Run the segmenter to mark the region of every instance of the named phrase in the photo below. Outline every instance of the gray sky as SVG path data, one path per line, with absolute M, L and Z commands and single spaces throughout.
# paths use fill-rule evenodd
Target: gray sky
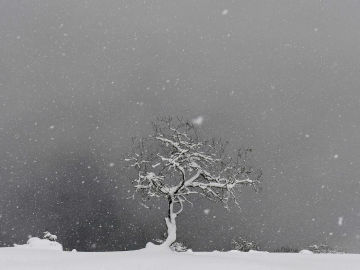
M 204 116 L 203 132 L 230 140 L 234 145 L 251 146 L 255 149 L 254 162 L 264 169 L 263 191 L 259 194 L 243 192 L 243 210 L 234 209 L 230 214 L 210 203 L 201 201 L 197 206 L 187 208 L 179 218 L 179 237 L 192 247 L 199 249 L 228 247 L 231 237 L 242 234 L 258 241 L 262 247 L 275 248 L 284 245 L 302 247 L 317 242 L 328 242 L 356 252 L 360 251 L 360 184 L 359 180 L 360 168 L 360 32 L 359 1 L 120 1 L 116 0 L 100 1 L 21 1 L 1 0 L 0 6 L 0 245 L 25 241 L 28 234 L 38 234 L 47 228 L 57 233 L 69 247 L 84 249 L 113 249 L 136 248 L 155 237 L 160 237 L 165 228 L 162 219 L 166 212 L 165 207 L 146 209 L 128 198 L 130 185 L 121 160 L 134 136 L 146 134 L 154 117 L 164 115 L 178 115 L 190 118 Z M 211 208 L 210 215 L 204 215 L 203 209 Z

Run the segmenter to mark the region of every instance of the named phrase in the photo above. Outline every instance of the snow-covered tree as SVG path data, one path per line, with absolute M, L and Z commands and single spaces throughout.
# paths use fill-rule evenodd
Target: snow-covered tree
M 133 181 L 136 192 L 141 192 L 145 198 L 165 198 L 168 203 L 168 213 L 165 219 L 167 227 L 167 239 L 161 244 L 168 247 L 176 241 L 176 218 L 183 210 L 185 201 L 190 203 L 193 196 L 202 196 L 211 200 L 222 202 L 227 209 L 228 203 L 232 201 L 239 206 L 238 197 L 239 187 L 247 185 L 256 187 L 262 175 L 261 170 L 257 170 L 248 164 L 248 155 L 251 149 L 227 150 L 227 143 L 220 140 L 213 139 L 207 140 L 201 138 L 198 130 L 191 122 L 187 122 L 180 119 L 165 118 L 156 120 L 153 124 L 153 134 L 141 139 L 133 139 L 133 153 L 126 159 L 137 172 L 137 176 Z
M 50 233 L 51 232 L 46 231 L 42 234 L 44 234 L 43 238 L 46 239 L 50 240 L 51 241 L 55 241 L 57 240 L 57 236 Z
M 238 250 L 240 251 L 247 252 L 251 250 L 259 250 L 259 246 L 253 241 L 251 241 L 241 236 L 238 237 L 232 240 L 231 243 L 234 250 Z
M 313 244 L 308 247 L 308 251 L 309 250 L 314 253 L 341 253 L 341 251 L 340 251 L 336 248 L 331 247 L 327 244 Z

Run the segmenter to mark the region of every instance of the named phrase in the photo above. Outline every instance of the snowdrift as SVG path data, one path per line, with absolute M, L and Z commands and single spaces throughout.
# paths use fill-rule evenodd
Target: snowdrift
M 56 250 L 61 251 L 64 249 L 63 248 L 61 244 L 55 241 L 51 241 L 47 239 L 41 239 L 37 237 L 33 237 L 29 239 L 26 244 L 22 245 L 19 245 L 15 244 L 14 247 L 17 248 L 27 248 L 45 250 Z
M 255 270 L 329 270 L 336 269 L 356 270 L 360 270 L 360 255 L 340 254 L 302 254 L 251 252 L 246 253 L 240 252 L 190 252 L 176 253 L 149 245 L 146 249 L 136 251 L 116 252 L 66 252 L 54 249 L 22 248 L 0 248 L 0 269 L 9 270 L 102 270 L 136 269 L 137 270 L 146 270 L 150 269 L 155 270 L 185 270 L 199 270 L 204 269 L 209 270 L 230 269 Z

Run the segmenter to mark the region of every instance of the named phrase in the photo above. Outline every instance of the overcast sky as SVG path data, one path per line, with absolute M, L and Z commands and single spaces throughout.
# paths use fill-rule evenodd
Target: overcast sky
M 201 116 L 205 119 L 201 127 L 206 135 L 223 137 L 235 145 L 254 147 L 254 162 L 264 170 L 263 191 L 259 194 L 244 190 L 243 207 L 227 212 L 213 204 L 201 201 L 192 208 L 188 205 L 179 218 L 179 238 L 194 249 L 229 248 L 231 238 L 239 234 L 255 240 L 264 248 L 276 248 L 284 245 L 302 247 L 318 242 L 341 246 L 355 252 L 360 252 L 360 105 L 360 1 L 168 1 L 98 1 L 92 0 L 64 1 L 22 1 L 0 0 L 0 245 L 8 245 L 25 241 L 28 235 L 38 235 L 46 229 L 58 234 L 68 248 L 104 250 L 138 248 L 154 238 L 161 238 L 165 228 L 163 220 L 167 208 L 156 202 L 149 210 L 127 198 L 132 191 L 122 159 L 131 142 L 131 137 L 145 135 L 149 130 L 149 122 L 157 116 L 170 115 L 183 116 L 190 119 Z

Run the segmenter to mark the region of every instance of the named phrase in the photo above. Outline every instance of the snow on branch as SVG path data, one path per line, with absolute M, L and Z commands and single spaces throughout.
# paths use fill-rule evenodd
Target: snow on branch
M 134 186 L 136 191 L 141 192 L 147 197 L 162 197 L 171 198 L 174 203 L 180 205 L 177 214 L 182 211 L 184 202 L 189 202 L 189 195 L 197 194 L 213 200 L 218 200 L 227 204 L 231 198 L 237 204 L 237 192 L 241 186 L 247 185 L 256 187 L 260 180 L 261 176 L 261 171 L 254 170 L 248 163 L 244 155 L 237 153 L 233 158 L 225 149 L 226 144 L 219 140 L 200 140 L 196 128 L 190 123 L 178 119 L 175 121 L 170 118 L 165 119 L 161 119 L 153 123 L 154 130 L 154 134 L 139 141 L 132 156 L 127 159 L 131 166 L 138 170 L 138 174 L 134 180 Z

